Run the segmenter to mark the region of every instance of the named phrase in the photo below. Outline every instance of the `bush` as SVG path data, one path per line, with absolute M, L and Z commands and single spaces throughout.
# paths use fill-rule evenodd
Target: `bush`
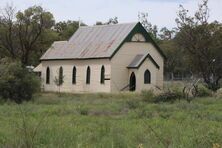
M 221 98 L 222 100 L 222 89 L 221 87 L 218 91 L 217 89 L 216 96 L 217 98 Z
M 15 101 L 16 103 L 20 103 L 25 100 L 26 101 L 31 100 L 33 93 L 34 93 L 38 91 L 40 87 L 40 80 L 34 74 L 29 72 L 27 69 L 22 67 L 21 63 L 17 62 L 7 59 L 4 59 L 0 60 L 0 98 L 2 98 L 5 100 L 9 99 Z
M 79 114 L 81 115 L 85 115 L 85 116 L 89 114 L 89 109 L 86 107 L 82 106 L 78 106 L 76 109 Z
M 140 104 L 139 100 L 129 100 L 125 103 L 127 103 L 127 107 L 130 109 L 135 109 L 139 107 L 140 105 Z
M 197 96 L 200 97 L 205 97 L 212 96 L 212 91 L 203 85 L 198 85 L 197 92 Z
M 177 93 L 173 92 L 172 92 L 168 91 L 170 92 L 165 92 L 156 96 L 155 95 L 154 102 L 154 103 L 165 102 L 174 102 L 176 100 L 181 98 L 181 95 Z
M 153 102 L 154 96 L 155 96 L 152 90 L 143 90 L 141 93 L 142 98 L 144 102 Z

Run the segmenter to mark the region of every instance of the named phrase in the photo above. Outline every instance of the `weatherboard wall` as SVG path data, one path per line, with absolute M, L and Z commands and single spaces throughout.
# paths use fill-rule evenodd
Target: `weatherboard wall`
M 105 68 L 105 74 L 108 79 L 110 76 L 111 71 L 110 60 L 108 59 L 95 59 L 93 60 L 60 60 L 46 61 L 42 61 L 42 83 L 44 91 L 48 91 L 57 92 L 59 89 L 55 84 L 54 82 L 56 75 L 58 78 L 58 72 L 61 65 L 63 68 L 64 82 L 62 86 L 60 87 L 60 91 L 63 92 L 79 93 L 80 92 L 110 92 L 110 80 L 105 80 L 105 84 L 101 84 L 100 82 L 101 68 L 103 64 Z M 90 84 L 86 84 L 86 71 L 88 66 L 90 66 L 91 72 L 91 79 Z M 75 66 L 77 71 L 76 76 L 76 84 L 72 84 L 72 76 L 73 66 Z M 50 84 L 46 84 L 46 70 L 48 66 L 50 69 Z
M 143 89 L 147 89 L 147 90 L 151 88 L 156 89 L 156 87 L 158 87 L 162 88 L 163 86 L 163 66 L 164 60 L 163 58 L 158 51 L 151 43 L 143 42 L 127 42 L 123 44 L 123 45 L 111 60 L 111 91 L 113 92 L 117 92 L 129 84 L 129 81 L 130 71 L 127 67 L 137 54 L 145 54 L 149 53 L 157 63 L 160 67 L 158 70 L 154 65 L 153 66 L 151 61 L 147 61 L 147 64 L 145 64 L 150 71 L 152 75 L 151 76 L 151 80 L 152 84 L 146 85 L 144 85 L 143 81 L 145 69 L 142 65 L 142 67 L 139 71 L 139 75 L 136 76 L 139 81 L 137 81 L 137 88 L 139 88 L 135 91 L 139 91 Z

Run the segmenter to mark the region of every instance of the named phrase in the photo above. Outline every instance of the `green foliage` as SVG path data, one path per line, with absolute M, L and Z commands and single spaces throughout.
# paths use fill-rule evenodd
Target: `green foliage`
M 89 113 L 89 109 L 86 107 L 82 106 L 78 106 L 76 110 L 77 110 L 77 112 L 81 115 L 88 115 Z
M 39 90 L 40 86 L 40 82 L 38 78 L 33 74 L 29 72 L 28 71 L 27 69 L 23 68 L 21 64 L 19 62 L 15 62 L 9 59 L 2 59 L 0 62 L 0 96 L 6 100 L 9 99 L 14 101 L 18 103 L 20 103 L 25 100 L 26 101 L 30 100 L 32 97 L 33 93 L 37 92 Z
M 126 103 L 128 108 L 131 109 L 135 109 L 139 107 L 140 105 L 140 104 L 139 100 L 135 100 L 137 99 L 133 100 L 128 100 Z
M 37 40 L 35 45 L 33 46 L 34 50 L 34 51 L 30 53 L 29 64 L 34 65 L 38 65 L 39 63 L 39 59 L 46 51 L 51 45 L 53 42 L 59 40 L 59 36 L 57 32 L 56 32 L 51 29 L 44 29 L 44 30 L 39 37 L 39 39 Z
M 183 93 L 184 83 L 182 82 L 166 82 L 165 86 L 164 84 L 164 89 L 162 93 L 155 95 L 153 99 L 153 102 L 157 103 L 164 102 L 173 102 L 177 100 L 179 100 L 183 98 Z
M 155 96 L 152 90 L 144 90 L 141 92 L 142 100 L 145 102 L 152 102 Z
M 197 74 L 201 76 L 206 84 L 207 84 L 209 89 L 215 91 L 220 88 L 219 82 L 222 77 L 222 49 L 221 51 L 222 44 L 221 40 L 222 34 L 222 24 L 216 21 L 211 23 L 209 19 L 210 14 L 209 13 L 208 0 L 203 0 L 198 9 L 195 13 L 194 16 L 190 16 L 187 10 L 181 5 L 178 13 L 178 17 L 176 20 L 179 32 L 177 34 L 175 39 L 177 43 L 184 51 L 184 55 L 186 58 L 190 68 L 192 72 Z
M 62 40 L 68 40 L 75 32 L 79 27 L 79 23 L 78 21 L 74 21 L 68 20 L 69 21 L 65 21 L 56 23 L 54 28 L 58 34 L 61 41 Z M 84 26 L 86 25 L 84 24 L 80 24 Z
M 108 21 L 104 23 L 100 21 L 97 21 L 95 25 L 109 25 L 118 24 L 119 23 L 118 18 L 119 17 L 112 17 L 114 18 L 109 18 L 109 20 Z
M 152 25 L 148 20 L 148 13 L 144 12 L 142 12 L 138 14 L 138 19 L 139 21 L 150 35 L 157 43 L 159 40 L 157 37 L 158 33 L 158 29 L 156 25 Z
M 203 85 L 198 85 L 197 92 L 198 90 L 197 95 L 199 97 L 207 97 L 212 96 L 213 92 L 205 86 Z
M 184 55 L 182 48 L 178 47 L 178 45 L 175 41 L 175 39 L 170 39 L 172 40 L 161 40 L 159 43 L 159 45 L 164 52 L 167 57 L 167 61 L 166 59 L 164 66 L 165 77 L 169 79 L 169 78 L 173 79 L 174 74 L 178 73 L 182 75 L 186 76 L 186 74 L 190 72 L 189 69 L 189 65 L 187 64 L 186 57 Z
M 42 34 L 48 32 L 54 24 L 55 22 L 53 16 L 50 12 L 45 11 L 42 7 L 38 6 L 33 6 L 26 9 L 22 12 L 22 11 L 15 12 L 15 8 L 12 6 L 8 6 L 4 9 L 2 16 L 0 13 L 0 17 L 5 18 L 0 20 L 0 45 L 2 45 L 3 54 L 10 57 L 19 59 L 23 65 L 27 65 L 30 64 L 30 59 L 33 59 L 29 56 L 34 53 L 39 53 L 39 52 L 44 49 L 41 49 L 42 45 L 47 45 L 44 43 L 50 40 L 49 33 L 48 35 L 49 38 L 45 38 L 44 42 L 41 39 Z
M 44 93 L 35 96 L 34 101 L 26 102 L 20 105 L 24 114 L 25 119 L 21 115 L 17 105 L 10 103 L 6 103 L 0 106 L 0 117 L 1 121 L 0 128 L 0 147 L 26 147 L 26 145 L 36 147 L 77 147 L 81 148 L 90 147 L 105 147 L 109 148 L 116 147 L 125 147 L 134 148 L 139 146 L 160 148 L 165 147 L 173 147 L 190 148 L 197 147 L 206 148 L 211 147 L 216 144 L 222 146 L 222 115 L 221 111 L 222 99 L 209 98 L 194 99 L 190 104 L 183 100 L 172 103 L 167 103 L 155 104 L 142 101 L 142 95 L 131 93 L 109 94 L 62 94 L 59 96 L 54 93 Z M 137 100 L 141 105 L 133 110 L 126 106 L 126 102 L 132 100 Z M 77 111 L 78 106 L 88 110 L 88 115 L 83 115 Z
M 27 118 L 28 112 L 29 111 L 25 108 L 19 106 L 17 110 L 19 114 L 18 115 L 19 119 L 18 119 L 14 121 L 14 127 L 16 132 L 15 134 L 17 138 L 15 138 L 16 147 L 30 148 L 34 148 L 36 144 L 36 138 L 40 133 L 41 128 L 43 127 L 43 123 L 45 119 L 47 116 L 47 114 L 46 114 L 40 118 L 38 119 L 40 120 L 34 120 L 34 121 Z
M 165 102 L 171 102 L 172 103 L 178 99 L 182 98 L 181 97 L 181 95 L 175 92 L 172 92 L 168 91 L 170 92 L 165 92 L 158 95 L 154 98 L 154 102 L 156 103 Z

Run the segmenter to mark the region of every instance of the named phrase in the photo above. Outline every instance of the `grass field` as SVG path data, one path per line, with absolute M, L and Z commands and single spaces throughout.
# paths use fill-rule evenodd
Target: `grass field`
M 74 95 L 68 94 L 64 94 L 60 95 L 51 93 L 43 93 L 35 96 L 34 101 L 17 105 L 10 102 L 0 104 L 0 147 L 12 148 L 17 147 L 23 147 L 72 148 L 134 148 L 154 148 L 158 147 L 193 148 L 218 148 L 222 146 L 222 98 L 197 98 L 189 104 L 185 101 L 177 101 L 174 103 L 164 103 L 156 104 L 145 102 L 140 94 L 127 93 L 119 94 L 78 94 Z

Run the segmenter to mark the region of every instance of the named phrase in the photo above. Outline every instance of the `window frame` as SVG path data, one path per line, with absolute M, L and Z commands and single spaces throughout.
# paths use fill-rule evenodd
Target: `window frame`
M 48 66 L 46 69 L 46 84 L 50 84 L 50 68 Z
M 72 73 L 72 84 L 75 85 L 76 83 L 76 75 L 77 71 L 76 66 L 73 66 Z
M 91 80 L 91 71 L 90 66 L 88 66 L 86 72 L 86 84 L 89 85 Z
M 64 82 L 60 82 L 60 81 L 64 81 L 63 68 L 61 65 L 59 69 L 59 74 L 58 78 L 59 78 L 59 83 L 62 84 Z
M 151 73 L 147 68 L 144 73 L 144 84 L 151 84 Z
M 100 84 L 105 84 L 105 68 L 103 64 L 101 68 L 100 80 Z

